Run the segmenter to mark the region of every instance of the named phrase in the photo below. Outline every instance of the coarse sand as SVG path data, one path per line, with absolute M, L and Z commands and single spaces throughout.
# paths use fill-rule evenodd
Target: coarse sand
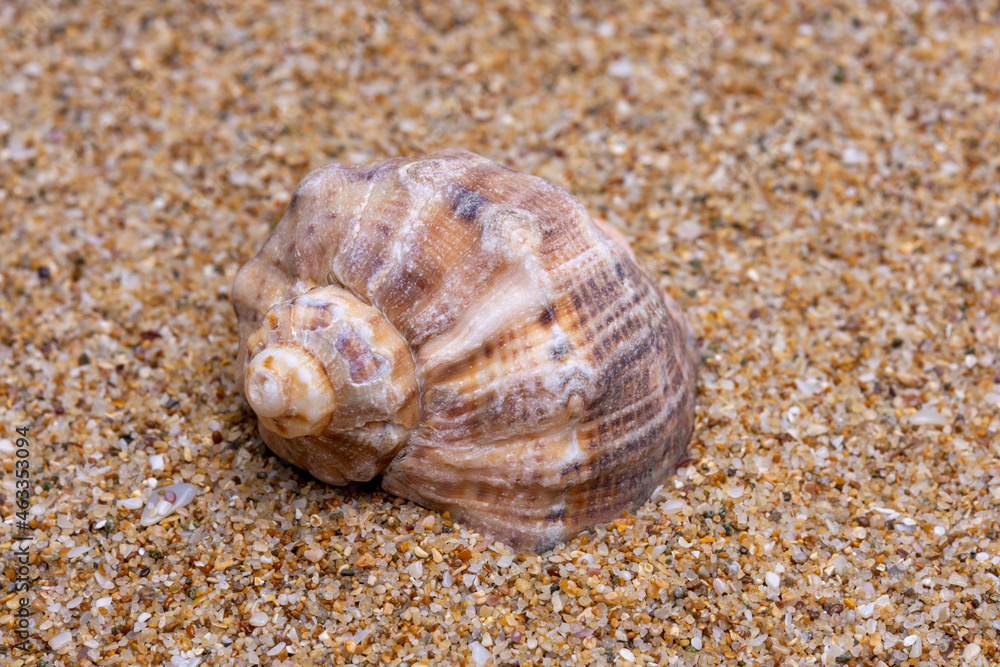
M 0 662 L 11 667 L 89 665 L 743 665 L 1000 665 L 1000 5 L 996 0 L 840 3 L 808 2 L 349 2 L 6 0 L 0 7 L 0 540 L 4 589 L 0 602 Z M 236 270 L 260 248 L 304 174 L 327 161 L 361 162 L 461 147 L 562 185 L 630 239 L 638 257 L 690 316 L 701 350 L 698 419 L 689 461 L 640 509 L 541 555 L 513 553 L 441 515 L 383 493 L 375 483 L 340 489 L 324 485 L 266 451 L 232 377 L 237 336 L 229 295 Z M 161 520 L 141 521 L 144 506 L 158 487 Z

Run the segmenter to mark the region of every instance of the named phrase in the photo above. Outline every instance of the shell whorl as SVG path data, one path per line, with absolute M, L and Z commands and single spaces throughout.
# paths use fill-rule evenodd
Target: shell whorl
M 238 273 L 233 295 L 241 343 L 237 369 L 242 379 L 258 353 L 247 341 L 296 301 L 331 289 L 344 304 L 371 309 L 385 336 L 399 338 L 385 354 L 411 367 L 390 374 L 400 391 L 392 410 L 368 402 L 363 409 L 348 410 L 336 379 L 331 380 L 336 407 L 320 435 L 282 436 L 259 414 L 263 438 L 279 455 L 330 482 L 359 478 L 356 470 L 373 451 L 377 460 L 362 471 L 380 473 L 386 490 L 451 515 L 516 547 L 541 550 L 638 505 L 681 461 L 693 428 L 697 356 L 693 336 L 678 307 L 635 261 L 629 250 L 592 221 L 578 201 L 563 189 L 463 151 L 445 152 L 360 166 L 333 164 L 315 170 L 301 182 L 283 218 L 259 254 Z M 332 333 L 324 330 L 308 351 L 327 366 Z M 289 315 L 282 335 L 302 339 L 304 327 Z M 383 334 L 372 334 L 363 344 L 374 350 Z
M 340 458 L 327 476 L 330 482 L 367 481 L 384 469 L 419 419 L 418 390 L 413 359 L 405 342 L 378 311 L 341 287 L 323 285 L 270 307 L 245 344 L 244 395 L 259 419 L 269 445 L 280 450 L 287 449 L 286 443 L 309 437 L 293 450 L 281 454 L 308 469 L 315 464 L 301 445 L 322 450 L 327 465 L 333 463 L 332 457 Z

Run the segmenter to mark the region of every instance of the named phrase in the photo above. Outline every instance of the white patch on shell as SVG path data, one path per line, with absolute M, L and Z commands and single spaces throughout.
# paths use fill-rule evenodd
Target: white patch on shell
M 542 531 L 545 537 L 544 539 L 549 542 L 557 542 L 562 541 L 565 530 L 562 519 L 549 523 Z M 566 506 L 565 502 L 561 501 L 554 504 L 548 509 L 549 513 L 553 515 L 565 512 Z
M 565 449 L 563 453 L 563 462 L 566 464 L 572 464 L 578 461 L 582 456 L 582 452 L 579 446 L 577 431 L 575 430 L 570 431 L 572 436 L 568 441 Z
M 447 332 L 430 341 L 419 353 L 420 362 L 430 366 L 463 359 L 482 347 L 482 343 L 509 329 L 511 321 L 534 318 L 546 303 L 541 297 L 546 291 L 540 287 L 536 290 L 525 290 L 520 287 L 524 284 L 524 278 L 516 274 L 509 274 L 509 279 L 497 284 L 476 303 L 465 312 L 462 318 Z

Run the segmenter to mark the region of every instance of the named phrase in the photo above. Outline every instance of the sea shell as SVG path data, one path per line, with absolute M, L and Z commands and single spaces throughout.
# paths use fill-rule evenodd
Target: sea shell
M 329 164 L 313 171 L 300 183 L 283 217 L 258 255 L 240 270 L 232 292 L 239 333 L 237 376 L 241 392 L 257 414 L 262 438 L 276 454 L 332 485 L 381 477 L 385 490 L 450 515 L 466 525 L 517 548 L 541 551 L 639 505 L 682 461 L 693 428 L 697 355 L 692 334 L 679 308 L 638 264 L 619 234 L 593 222 L 577 199 L 562 188 L 467 152 L 452 150 L 366 165 Z
M 181 483 L 157 489 L 148 498 L 144 511 L 140 518 L 140 524 L 144 526 L 153 525 L 172 515 L 175 511 L 188 505 L 197 496 L 198 487 L 192 484 Z

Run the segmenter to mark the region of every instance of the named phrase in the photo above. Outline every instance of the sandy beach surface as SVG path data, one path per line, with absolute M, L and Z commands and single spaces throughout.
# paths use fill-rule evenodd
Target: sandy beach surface
M 0 5 L 0 574 L 0 662 L 11 667 L 79 665 L 476 665 L 842 665 L 1000 665 L 1000 5 L 996 2 L 738 2 L 344 2 L 15 0 Z M 258 251 L 303 175 L 327 161 L 362 162 L 460 147 L 562 185 L 631 240 L 638 257 L 691 318 L 701 352 L 697 425 L 688 462 L 639 509 L 543 554 L 515 553 L 445 517 L 367 486 L 331 488 L 267 452 L 234 380 L 235 322 L 229 296 L 237 269 Z M 153 491 L 181 483 L 192 500 L 162 521 L 141 521 Z

